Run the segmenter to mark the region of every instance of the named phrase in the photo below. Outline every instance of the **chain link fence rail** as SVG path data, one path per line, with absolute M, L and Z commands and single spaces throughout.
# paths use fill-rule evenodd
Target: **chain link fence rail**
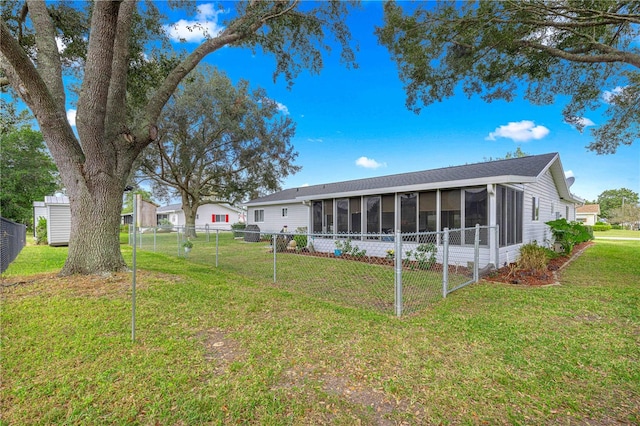
M 0 217 L 0 273 L 3 273 L 8 267 L 11 262 L 15 259 L 26 244 L 26 226 Z
M 321 299 L 348 306 L 374 310 L 399 316 L 421 310 L 452 292 L 478 280 L 481 270 L 489 268 L 491 256 L 487 242 L 493 228 L 477 226 L 473 228 L 424 233 L 368 234 L 316 234 L 304 232 L 268 232 L 250 229 L 229 231 L 205 227 L 189 228 L 182 227 L 146 228 L 137 233 L 137 248 L 187 258 L 191 261 L 210 265 L 245 275 L 265 284 L 274 284 Z

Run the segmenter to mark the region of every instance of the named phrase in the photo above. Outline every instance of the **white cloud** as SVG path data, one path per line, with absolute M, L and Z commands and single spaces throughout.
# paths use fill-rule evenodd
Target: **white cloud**
M 605 90 L 602 95 L 602 99 L 607 103 L 611 103 L 612 102 L 614 97 L 622 94 L 626 88 L 627 86 L 621 87 L 623 86 L 618 86 L 613 89 L 613 90 L 609 91 Z
M 308 143 L 309 142 L 316 143 L 322 143 L 323 141 L 323 139 L 321 138 L 307 138 Z
M 279 102 L 276 102 L 277 107 L 280 112 L 286 115 L 289 115 L 289 111 L 287 106 Z
M 496 138 L 507 138 L 517 142 L 525 142 L 534 139 L 538 140 L 543 138 L 549 134 L 549 129 L 543 126 L 539 125 L 536 126 L 534 122 L 530 120 L 524 120 L 519 122 L 510 122 L 506 125 L 502 125 L 488 135 L 484 140 L 496 140 Z
M 181 19 L 173 24 L 164 26 L 164 30 L 173 41 L 184 41 L 190 43 L 200 43 L 207 37 L 214 37 L 224 30 L 224 27 L 218 24 L 219 14 L 227 12 L 216 9 L 214 5 L 210 4 L 202 4 L 197 7 L 197 12 L 194 20 Z
M 68 109 L 66 113 L 67 119 L 72 127 L 75 127 L 76 125 L 76 115 L 77 111 L 74 109 Z
M 55 37 L 55 39 L 59 53 L 63 53 L 67 46 L 66 45 L 63 40 L 59 37 Z
M 583 127 L 594 126 L 595 126 L 595 123 L 591 120 L 589 118 L 583 117 L 578 117 L 574 120 L 576 120 L 576 124 L 578 124 Z
M 565 177 L 567 178 L 574 177 L 574 172 L 571 170 L 566 170 L 565 173 Z
M 376 169 L 380 167 L 386 167 L 386 163 L 380 163 L 373 159 L 368 158 L 364 156 L 362 156 L 355 161 L 355 165 L 366 168 Z

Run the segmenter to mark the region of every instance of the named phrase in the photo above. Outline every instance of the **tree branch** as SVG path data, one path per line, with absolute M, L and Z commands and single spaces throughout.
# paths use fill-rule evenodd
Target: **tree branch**
M 62 80 L 62 67 L 59 53 L 56 41 L 56 30 L 46 5 L 44 1 L 38 0 L 28 0 L 27 5 L 35 30 L 35 37 L 37 52 L 37 61 L 38 71 L 52 95 L 57 107 L 61 110 L 65 110 L 65 95 L 64 86 Z
M 73 161 L 82 162 L 83 158 L 83 152 L 66 117 L 66 112 L 59 109 L 46 84 L 42 79 L 31 60 L 10 32 L 4 21 L 0 19 L 0 49 L 3 59 L 0 64 L 14 89 L 29 107 L 38 121 L 42 132 L 59 168 L 63 165 L 68 164 Z
M 115 160 L 116 156 L 103 153 L 105 148 L 104 142 L 107 107 L 106 108 L 113 68 L 114 47 L 120 2 L 103 1 L 94 3 L 91 24 L 91 32 L 88 47 L 83 81 L 78 102 L 76 127 L 88 159 L 103 166 L 98 166 L 98 170 L 102 169 Z
M 109 86 L 106 117 L 107 121 L 105 125 L 107 130 L 105 137 L 110 140 L 116 137 L 116 134 L 121 132 L 122 128 L 116 128 L 117 124 L 126 123 L 126 107 L 127 75 L 129 68 L 129 40 L 131 32 L 133 14 L 136 8 L 136 1 L 132 0 L 125 0 L 120 7 L 117 20 L 117 25 L 116 36 L 113 46 L 112 77 Z
M 574 62 L 587 63 L 606 63 L 623 62 L 634 66 L 640 69 L 640 56 L 625 52 L 621 52 L 614 49 L 609 53 L 605 54 L 581 55 L 575 54 L 550 46 L 527 40 L 520 40 L 514 42 L 514 43 L 523 47 L 536 49 L 537 50 L 543 51 L 553 56 Z

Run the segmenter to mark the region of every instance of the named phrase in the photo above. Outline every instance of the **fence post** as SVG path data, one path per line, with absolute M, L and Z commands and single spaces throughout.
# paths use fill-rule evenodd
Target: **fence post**
M 473 270 L 474 276 L 474 282 L 478 283 L 479 279 L 479 249 L 480 229 L 480 225 L 476 224 L 475 228 L 474 247 L 474 272 Z
M 448 273 L 449 267 L 448 263 L 449 247 L 449 229 L 445 227 L 443 237 L 443 279 L 442 286 L 443 298 L 446 298 L 448 291 Z
M 400 230 L 396 230 L 395 237 L 395 254 L 394 258 L 395 262 L 395 311 L 397 317 L 401 317 L 403 309 L 403 305 L 402 278 L 402 246 L 401 235 Z
M 177 254 L 179 258 L 181 256 L 181 252 L 180 248 L 181 244 L 181 227 L 177 226 L 176 229 L 177 227 Z
M 207 243 L 211 242 L 210 241 L 210 236 L 209 223 L 205 224 L 206 240 Z M 217 236 L 217 232 L 216 233 L 216 238 Z M 217 229 L 215 230 L 217 231 Z
M 218 263 L 219 247 L 219 231 L 220 230 L 216 229 L 216 249 L 215 260 L 215 264 L 216 268 L 218 267 Z
M 273 258 L 273 282 L 276 283 L 276 256 L 277 248 L 276 243 L 277 239 L 277 235 L 275 232 L 272 236 L 272 240 Z
M 499 229 L 499 225 L 496 225 L 495 230 L 495 268 L 498 269 L 500 268 L 499 254 L 500 252 L 500 243 L 499 236 L 500 238 Z

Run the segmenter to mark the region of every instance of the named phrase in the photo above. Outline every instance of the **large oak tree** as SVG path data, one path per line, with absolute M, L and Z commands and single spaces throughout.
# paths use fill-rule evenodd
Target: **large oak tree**
M 122 204 L 122 193 L 136 159 L 143 149 L 158 138 L 157 121 L 164 106 L 180 82 L 209 54 L 225 46 L 258 49 L 274 56 L 276 61 L 275 75 L 283 75 L 289 83 L 305 68 L 317 73 L 322 68 L 323 52 L 330 46 L 329 35 L 341 46 L 341 59 L 351 64 L 353 60 L 349 31 L 344 22 L 350 4 L 337 1 L 311 4 L 299 1 L 252 1 L 227 3 L 234 11 L 219 34 L 211 34 L 186 55 L 172 55 L 167 44 L 148 47 L 143 44 L 153 36 L 162 39 L 161 17 L 152 1 L 145 2 L 143 8 L 134 0 L 92 2 L 83 10 L 87 3 L 52 3 L 41 0 L 28 0 L 24 2 L 3 2 L 0 24 L 0 84 L 7 82 L 33 112 L 61 175 L 71 205 L 71 231 L 68 256 L 61 274 L 114 272 L 127 269 L 119 247 L 118 229 Z M 66 117 L 65 104 L 68 95 L 62 70 L 69 65 L 74 66 L 81 81 L 77 96 L 76 136 Z M 66 47 L 61 54 L 56 41 L 61 41 Z
M 216 70 L 208 69 L 202 72 L 194 70 L 174 94 L 163 110 L 159 126 L 159 139 L 148 146 L 142 154 L 140 171 L 161 188 L 170 187 L 172 194 L 180 197 L 189 237 L 196 237 L 194 228 L 197 210 L 203 204 L 214 201 L 232 204 L 255 197 L 262 193 L 278 190 L 282 179 L 300 169 L 292 163 L 297 156 L 289 142 L 295 132 L 295 126 L 291 119 L 281 113 L 279 105 L 268 97 L 263 89 L 250 90 L 248 81 L 241 80 L 235 87 L 227 76 Z
M 536 104 L 549 104 L 557 101 L 558 95 L 568 95 L 570 99 L 563 112 L 566 121 L 582 130 L 585 124 L 584 115 L 586 111 L 600 109 L 606 102 L 606 122 L 592 130 L 593 140 L 588 148 L 601 154 L 614 153 L 620 144 L 631 145 L 639 137 L 640 107 L 640 51 L 638 47 L 640 32 L 640 2 L 620 0 L 527 0 L 505 1 L 488 0 L 475 2 L 442 1 L 413 4 L 389 2 L 385 4 L 385 25 L 376 30 L 381 43 L 388 48 L 397 64 L 407 95 L 407 106 L 417 112 L 420 108 L 453 95 L 459 86 L 468 96 L 479 95 L 488 102 L 497 99 L 512 100 L 523 87 L 525 98 Z

